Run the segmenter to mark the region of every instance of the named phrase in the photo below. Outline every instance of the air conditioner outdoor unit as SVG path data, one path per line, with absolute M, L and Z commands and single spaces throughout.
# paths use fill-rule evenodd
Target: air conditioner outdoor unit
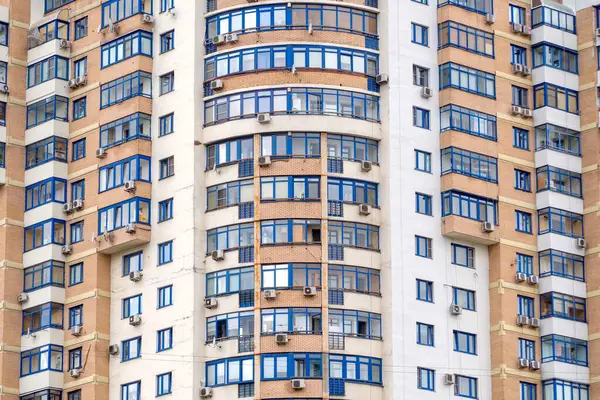
M 87 82 L 87 75 L 82 75 L 84 76 L 79 76 L 74 79 L 76 81 L 76 85 L 78 86 L 82 86 L 86 84 Z
M 461 315 L 462 313 L 462 307 L 456 304 L 452 304 L 449 309 L 450 313 L 453 315 Z
M 515 73 L 523 73 L 524 66 L 521 64 L 512 64 L 512 72 Z
M 276 291 L 274 290 L 264 290 L 264 298 L 267 299 L 275 299 L 276 297 Z
M 144 14 L 142 18 L 142 22 L 145 23 L 152 24 L 154 21 L 154 17 L 152 15 L 148 14 Z
M 225 35 L 225 39 L 226 43 L 234 43 L 238 41 L 238 34 L 236 33 L 230 33 Z
M 520 106 L 512 105 L 511 110 L 511 114 L 516 115 L 522 114 L 523 110 Z
M 540 368 L 540 362 L 539 362 L 535 360 L 531 360 L 529 363 L 529 368 L 532 370 L 539 370 Z
M 365 160 L 361 161 L 361 171 L 364 172 L 368 172 L 372 170 L 372 162 L 370 161 Z
M 69 214 L 67 213 L 71 213 L 73 210 L 72 203 L 68 202 L 64 204 L 63 205 L 63 212 Z
M 62 254 L 66 255 L 71 254 L 72 250 L 72 249 L 71 245 L 66 245 L 62 247 Z
M 257 117 L 259 123 L 264 124 L 268 123 L 271 121 L 271 117 L 269 113 L 259 113 Z
M 126 181 L 124 185 L 124 190 L 128 192 L 134 192 L 136 189 L 136 185 L 135 181 L 131 180 L 130 181 Z
M 279 333 L 275 335 L 275 342 L 278 344 L 287 344 L 289 340 L 288 335 L 289 334 L 283 333 Z
M 447 373 L 445 374 L 444 375 L 444 384 L 447 385 L 454 385 L 455 383 L 455 376 L 456 375 Z
M 70 89 L 76 88 L 78 86 L 77 79 L 71 79 L 68 84 Z
M 303 291 L 304 296 L 316 296 L 317 294 L 317 288 L 315 287 L 304 286 Z
M 532 110 L 528 108 L 524 108 L 523 107 L 522 112 L 523 117 L 530 118 L 531 118 L 533 114 L 532 115 Z
M 215 90 L 219 90 L 223 89 L 223 82 L 221 79 L 217 79 L 210 82 L 210 89 Z
M 370 206 L 367 204 L 359 204 L 359 214 L 365 216 L 369 215 L 371 213 Z
M 200 397 L 203 398 L 207 398 L 212 397 L 212 389 L 208 387 L 201 387 L 199 393 Z
M 126 224 L 125 231 L 126 233 L 130 233 L 131 234 L 136 232 L 136 228 L 135 224 L 128 224 L 127 226 Z
M 60 42 L 59 46 L 61 49 L 65 49 L 70 48 L 71 44 L 68 40 L 64 39 L 61 39 Z
M 106 157 L 107 154 L 105 149 L 101 148 L 98 148 L 96 151 L 96 157 L 101 159 Z
M 377 84 L 381 85 L 384 84 L 389 83 L 389 75 L 384 73 L 383 73 L 376 76 L 376 80 Z
M 482 228 L 483 232 L 489 233 L 494 231 L 495 229 L 493 222 L 485 221 L 482 223 Z
M 73 336 L 80 336 L 82 332 L 82 326 L 80 325 L 75 325 L 70 328 L 70 334 Z
M 6 84 L 2 85 L 0 85 L 0 92 L 5 94 L 9 94 L 9 86 Z
M 538 318 L 530 318 L 529 321 L 529 326 L 532 328 L 539 328 L 540 324 L 540 319 Z
M 271 165 L 272 162 L 271 157 L 272 156 L 259 156 L 258 161 L 258 165 L 261 166 L 266 166 Z
M 519 282 L 524 282 L 526 279 L 526 274 L 522 272 L 517 272 L 516 275 L 516 281 Z
M 599 37 L 600 37 L 600 28 L 597 28 L 596 31 L 596 36 Z
M 291 385 L 294 390 L 300 390 L 305 388 L 305 380 L 303 379 L 292 379 L 291 381 Z
M 117 344 L 112 344 L 114 345 L 110 345 L 108 349 L 110 355 L 115 355 L 119 354 L 119 345 Z
M 521 33 L 526 36 L 530 36 L 531 34 L 531 29 L 530 27 L 526 25 L 522 25 L 521 28 Z
M 424 98 L 428 98 L 432 97 L 433 93 L 433 92 L 432 88 L 428 87 L 422 87 L 421 90 L 421 97 Z
M 139 271 L 131 271 L 129 274 L 129 279 L 134 282 L 137 282 L 141 280 L 143 276 L 143 272 L 138 270 Z
M 79 210 L 83 209 L 84 204 L 83 200 L 79 199 L 75 199 L 77 200 L 73 200 L 72 205 L 73 210 Z
M 217 46 L 225 43 L 226 41 L 225 35 L 217 35 L 219 36 L 214 36 L 212 39 L 212 43 Z
M 495 23 L 495 15 L 490 13 L 486 14 L 486 22 L 487 24 L 491 24 Z
M 71 377 L 74 378 L 78 378 L 80 375 L 80 369 L 74 368 L 76 369 L 71 369 L 69 372 Z
M 522 326 L 526 325 L 529 323 L 529 319 L 527 316 L 523 315 L 517 315 L 517 322 L 516 320 L 517 325 Z
M 531 69 L 529 67 L 525 66 L 523 66 L 523 70 L 522 74 L 526 76 L 531 75 Z
M 514 33 L 522 33 L 522 26 L 521 24 L 513 23 L 511 25 L 511 31 Z
M 205 297 L 204 304 L 205 308 L 209 309 L 213 309 L 217 307 L 218 306 L 218 302 L 217 298 L 213 297 L 207 297 L 206 299 Z
M 578 248 L 582 248 L 582 249 L 586 248 L 586 240 L 582 238 L 577 238 L 576 240 L 576 244 Z
M 535 285 L 539 283 L 539 277 L 535 275 L 531 275 L 527 277 L 527 282 L 531 285 Z
M 129 318 L 129 324 L 133 326 L 136 326 L 141 324 L 141 315 L 137 314 L 133 315 L 132 314 Z
M 224 250 L 214 250 L 213 252 L 212 250 L 211 256 L 214 261 L 220 261 L 224 260 Z
M 29 297 L 27 293 L 20 293 L 17 297 L 18 304 L 19 303 L 24 303 L 28 301 Z
M 521 368 L 528 368 L 529 366 L 529 360 L 521 358 L 519 358 L 518 363 L 518 367 Z

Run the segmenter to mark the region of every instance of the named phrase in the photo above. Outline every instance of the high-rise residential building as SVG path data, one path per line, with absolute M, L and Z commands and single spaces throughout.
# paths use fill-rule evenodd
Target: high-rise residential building
M 0 400 L 143 400 L 161 397 L 177 399 L 354 400 L 472 399 L 491 400 L 599 400 L 600 396 L 600 295 L 600 169 L 599 92 L 600 7 L 591 1 L 511 0 L 217 0 L 0 0 Z

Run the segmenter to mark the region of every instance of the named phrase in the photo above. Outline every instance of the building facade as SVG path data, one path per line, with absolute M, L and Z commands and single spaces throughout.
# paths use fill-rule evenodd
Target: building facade
M 10 400 L 139 400 L 168 396 L 179 399 L 403 399 L 586 400 L 600 398 L 600 318 L 594 310 L 600 296 L 598 209 L 600 202 L 599 80 L 600 10 L 590 1 L 415 0 L 0 0 L 0 398 Z

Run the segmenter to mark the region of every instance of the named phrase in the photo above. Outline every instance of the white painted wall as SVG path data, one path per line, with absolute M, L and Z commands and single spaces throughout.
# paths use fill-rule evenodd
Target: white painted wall
M 166 13 L 159 14 L 160 1 L 154 0 L 154 46 L 152 136 L 153 143 L 152 166 L 153 187 L 152 192 L 152 238 L 150 243 L 142 248 L 144 255 L 144 278 L 138 283 L 131 282 L 127 277 L 122 277 L 122 253 L 113 255 L 111 265 L 112 298 L 111 303 L 111 343 L 120 343 L 124 339 L 142 335 L 142 358 L 122 363 L 119 356 L 112 357 L 110 363 L 110 398 L 120 399 L 120 384 L 142 379 L 141 398 L 154 398 L 156 394 L 156 375 L 172 371 L 172 398 L 190 399 L 196 398 L 204 371 L 204 321 L 202 267 L 194 257 L 199 252 L 204 253 L 203 248 L 198 246 L 199 220 L 196 214 L 205 208 L 198 208 L 197 193 L 203 192 L 194 186 L 204 188 L 203 177 L 204 173 L 193 140 L 199 136 L 202 84 L 200 69 L 204 27 L 203 16 L 204 2 L 176 2 L 176 17 Z M 126 320 L 121 320 L 121 299 L 138 293 L 143 293 L 143 323 L 137 327 L 130 326 Z M 173 326 L 173 349 L 157 354 L 157 330 Z M 158 224 L 158 201 L 174 197 L 173 220 Z M 172 263 L 158 266 L 157 244 L 174 239 Z M 173 284 L 173 306 L 157 310 L 158 287 Z M 159 75 L 175 70 L 175 92 L 159 96 Z M 175 176 L 159 181 L 159 160 L 172 155 L 175 157 Z M 159 138 L 159 117 L 175 111 L 174 134 Z M 160 34 L 175 29 L 175 50 L 160 55 Z
M 390 84 L 383 91 L 384 97 L 382 110 L 383 128 L 383 140 L 380 149 L 383 162 L 390 167 L 382 170 L 382 193 L 387 193 L 382 202 L 382 210 L 389 210 L 388 224 L 384 226 L 382 237 L 385 243 L 382 253 L 382 269 L 385 349 L 384 376 L 386 399 L 428 399 L 452 397 L 454 388 L 443 384 L 443 373 L 457 373 L 479 378 L 479 398 L 491 398 L 489 316 L 489 271 L 487 247 L 470 243 L 461 243 L 475 248 L 475 270 L 451 265 L 451 241 L 441 236 L 440 165 L 437 51 L 437 8 L 435 4 L 424 5 L 414 2 L 380 1 L 383 16 L 380 26 L 381 35 L 387 38 L 382 41 L 382 71 L 390 73 Z M 477 312 L 465 311 L 461 317 L 451 316 L 448 311 L 452 298 L 451 285 L 476 291 Z M 478 356 L 466 355 L 453 351 L 452 333 L 454 329 L 477 334 Z M 428 99 L 420 98 L 420 87 L 413 85 L 412 70 L 413 63 L 430 69 L 429 84 L 434 90 L 434 96 Z M 416 345 L 416 321 L 435 325 L 435 348 Z M 426 392 L 417 388 L 417 366 L 436 370 L 436 392 Z M 416 278 L 434 282 L 434 304 L 416 301 Z M 433 195 L 433 217 L 415 214 L 415 192 Z M 411 43 L 411 21 L 429 27 L 429 48 Z M 415 256 L 415 235 L 433 238 L 433 260 Z M 430 110 L 430 130 L 413 127 L 412 114 L 413 105 Z M 432 153 L 432 174 L 415 171 L 415 149 Z

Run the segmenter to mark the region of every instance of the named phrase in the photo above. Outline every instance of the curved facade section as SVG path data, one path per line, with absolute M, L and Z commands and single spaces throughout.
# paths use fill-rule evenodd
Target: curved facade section
M 381 361 L 383 346 L 379 256 L 379 225 L 381 221 L 378 186 L 380 125 L 377 36 L 377 12 L 351 4 L 319 4 L 283 3 L 219 10 L 207 15 L 207 54 L 205 58 L 204 141 L 207 152 L 206 192 L 207 266 L 209 273 L 206 302 L 210 315 L 227 313 L 227 321 L 219 322 L 219 315 L 210 317 L 209 340 L 229 349 L 218 357 L 234 357 L 243 350 L 253 353 L 253 380 L 238 383 L 238 392 L 252 386 L 255 395 L 264 398 L 296 397 L 319 398 L 329 395 L 341 395 L 365 384 L 366 398 L 382 399 Z M 363 377 L 344 372 L 343 362 L 366 362 L 370 369 Z M 231 379 L 222 386 L 208 378 L 215 395 L 231 393 Z M 230 329 L 236 318 L 244 318 L 245 329 Z M 235 309 L 254 305 L 254 311 L 244 311 L 244 316 L 234 314 Z M 352 266 L 343 263 L 352 259 Z

